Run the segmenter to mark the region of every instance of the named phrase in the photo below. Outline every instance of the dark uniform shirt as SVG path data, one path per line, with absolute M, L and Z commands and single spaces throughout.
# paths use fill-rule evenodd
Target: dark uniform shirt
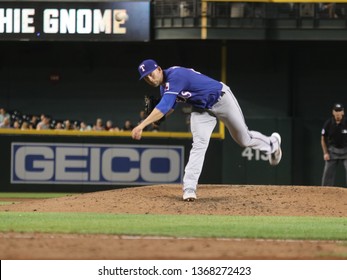
M 334 118 L 333 116 L 331 119 L 327 120 L 324 124 L 322 131 L 322 136 L 324 136 L 326 141 L 327 147 L 332 146 L 336 148 L 343 148 L 347 147 L 347 122 L 345 118 L 341 120 L 340 124 L 337 124 Z

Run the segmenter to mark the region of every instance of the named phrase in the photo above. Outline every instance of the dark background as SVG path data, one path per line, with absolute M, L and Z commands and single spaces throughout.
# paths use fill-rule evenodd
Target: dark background
M 29 113 L 48 113 L 58 118 L 74 118 L 94 122 L 96 117 L 111 118 L 118 120 L 129 118 L 137 119 L 137 113 L 142 107 L 142 98 L 144 94 L 157 94 L 157 90 L 138 80 L 137 66 L 143 59 L 154 58 L 164 68 L 174 65 L 192 67 L 219 80 L 221 76 L 221 41 L 177 41 L 142 43 L 50 42 L 0 42 L 0 103 L 8 109 L 16 109 Z M 227 82 L 239 100 L 246 117 L 274 117 L 325 118 L 330 115 L 331 106 L 335 101 L 346 102 L 346 82 L 347 42 L 340 42 L 227 41 Z M 51 75 L 59 76 L 59 81 L 50 80 Z

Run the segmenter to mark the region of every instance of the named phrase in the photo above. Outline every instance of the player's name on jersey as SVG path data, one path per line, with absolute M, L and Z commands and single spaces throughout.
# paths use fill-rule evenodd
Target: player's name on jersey
M 21 33 L 26 34 L 42 33 L 49 34 L 126 34 L 126 24 L 128 17 L 126 9 L 68 9 L 47 9 L 36 11 L 36 8 L 0 8 L 0 33 L 13 34 L 17 34 Z

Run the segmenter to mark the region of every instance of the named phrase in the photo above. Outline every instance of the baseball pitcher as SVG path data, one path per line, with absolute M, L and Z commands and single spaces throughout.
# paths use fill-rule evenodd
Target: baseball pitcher
M 223 121 L 233 139 L 241 146 L 259 150 L 264 153 L 269 155 L 269 159 L 270 165 L 276 165 L 280 162 L 282 155 L 281 146 L 281 137 L 276 131 L 270 136 L 266 136 L 259 132 L 249 130 L 247 126 L 241 109 L 235 97 L 229 87 L 223 83 L 209 77 L 192 69 L 178 66 L 174 66 L 167 69 L 162 69 L 153 59 L 147 59 L 140 63 L 138 69 L 140 76 L 140 80 L 143 79 L 151 86 L 160 88 L 161 100 L 150 113 L 145 120 L 132 130 L 132 138 L 140 140 L 144 128 L 153 123 L 172 113 L 175 107 L 178 102 L 185 102 L 191 104 L 193 108 L 190 125 L 193 138 L 193 143 L 183 179 L 183 201 L 193 201 L 197 198 L 196 194 L 198 181 L 202 170 L 205 154 L 209 144 L 210 137 L 217 123 L 217 119 Z

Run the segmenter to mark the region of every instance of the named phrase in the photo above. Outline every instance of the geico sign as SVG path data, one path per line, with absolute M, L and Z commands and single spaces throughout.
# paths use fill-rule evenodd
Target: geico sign
M 87 184 L 113 184 L 129 182 L 130 183 L 168 183 L 181 182 L 183 166 L 183 147 L 173 146 L 148 146 L 114 145 L 72 144 L 30 143 L 12 143 L 11 160 L 11 182 L 16 183 L 51 183 L 74 184 L 86 183 Z

